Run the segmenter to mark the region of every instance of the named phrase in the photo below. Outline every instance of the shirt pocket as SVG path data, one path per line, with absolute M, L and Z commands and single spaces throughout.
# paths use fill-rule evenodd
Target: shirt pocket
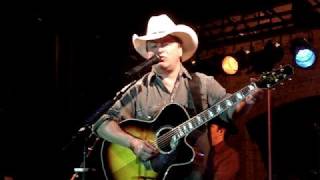
M 149 115 L 151 118 L 155 118 L 160 112 L 161 114 L 161 111 L 164 107 L 165 106 L 163 102 L 162 104 L 161 102 L 159 103 L 150 105 L 149 108 Z
M 154 116 L 153 114 L 154 112 L 150 109 L 153 109 L 149 107 L 151 106 L 147 106 L 145 107 L 141 107 L 137 108 L 136 113 L 136 118 L 142 120 L 152 120 Z

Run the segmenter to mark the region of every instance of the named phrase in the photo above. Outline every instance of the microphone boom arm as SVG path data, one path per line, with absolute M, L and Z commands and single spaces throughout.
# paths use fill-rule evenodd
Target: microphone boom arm
M 135 75 L 137 73 L 142 71 L 142 70 L 159 62 L 159 56 L 157 55 L 152 56 L 151 58 L 136 66 L 129 71 L 125 73 L 125 75 L 130 76 Z

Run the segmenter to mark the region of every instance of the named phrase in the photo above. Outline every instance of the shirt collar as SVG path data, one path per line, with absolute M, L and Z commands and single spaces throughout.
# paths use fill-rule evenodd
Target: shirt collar
M 179 77 L 185 77 L 189 79 L 193 79 L 192 78 L 190 74 L 186 68 L 181 64 L 180 66 L 181 66 L 179 74 Z M 155 70 L 154 66 L 152 66 L 152 69 L 148 77 L 148 82 L 150 82 L 150 83 L 154 81 L 157 76 L 157 74 Z

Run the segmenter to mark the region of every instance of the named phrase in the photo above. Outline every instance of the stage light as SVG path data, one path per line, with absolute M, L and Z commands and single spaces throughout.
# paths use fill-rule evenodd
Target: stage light
M 238 70 L 238 62 L 234 57 L 230 56 L 227 56 L 223 59 L 222 64 L 222 68 L 225 73 L 231 75 L 236 74 Z
M 291 44 L 291 49 L 293 56 L 294 61 L 296 65 L 302 68 L 308 68 L 312 66 L 315 62 L 317 57 L 317 55 L 314 49 L 307 39 L 303 38 L 297 38 L 293 40 Z

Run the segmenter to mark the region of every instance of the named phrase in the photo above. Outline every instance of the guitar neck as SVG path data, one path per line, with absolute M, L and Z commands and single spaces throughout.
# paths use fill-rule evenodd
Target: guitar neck
M 174 139 L 175 138 L 179 139 L 182 138 L 209 121 L 226 111 L 228 109 L 235 106 L 237 104 L 249 95 L 250 95 L 253 90 L 257 89 L 256 83 L 252 83 L 236 92 L 230 96 L 222 100 L 211 107 L 186 121 L 173 129 L 175 135 Z

